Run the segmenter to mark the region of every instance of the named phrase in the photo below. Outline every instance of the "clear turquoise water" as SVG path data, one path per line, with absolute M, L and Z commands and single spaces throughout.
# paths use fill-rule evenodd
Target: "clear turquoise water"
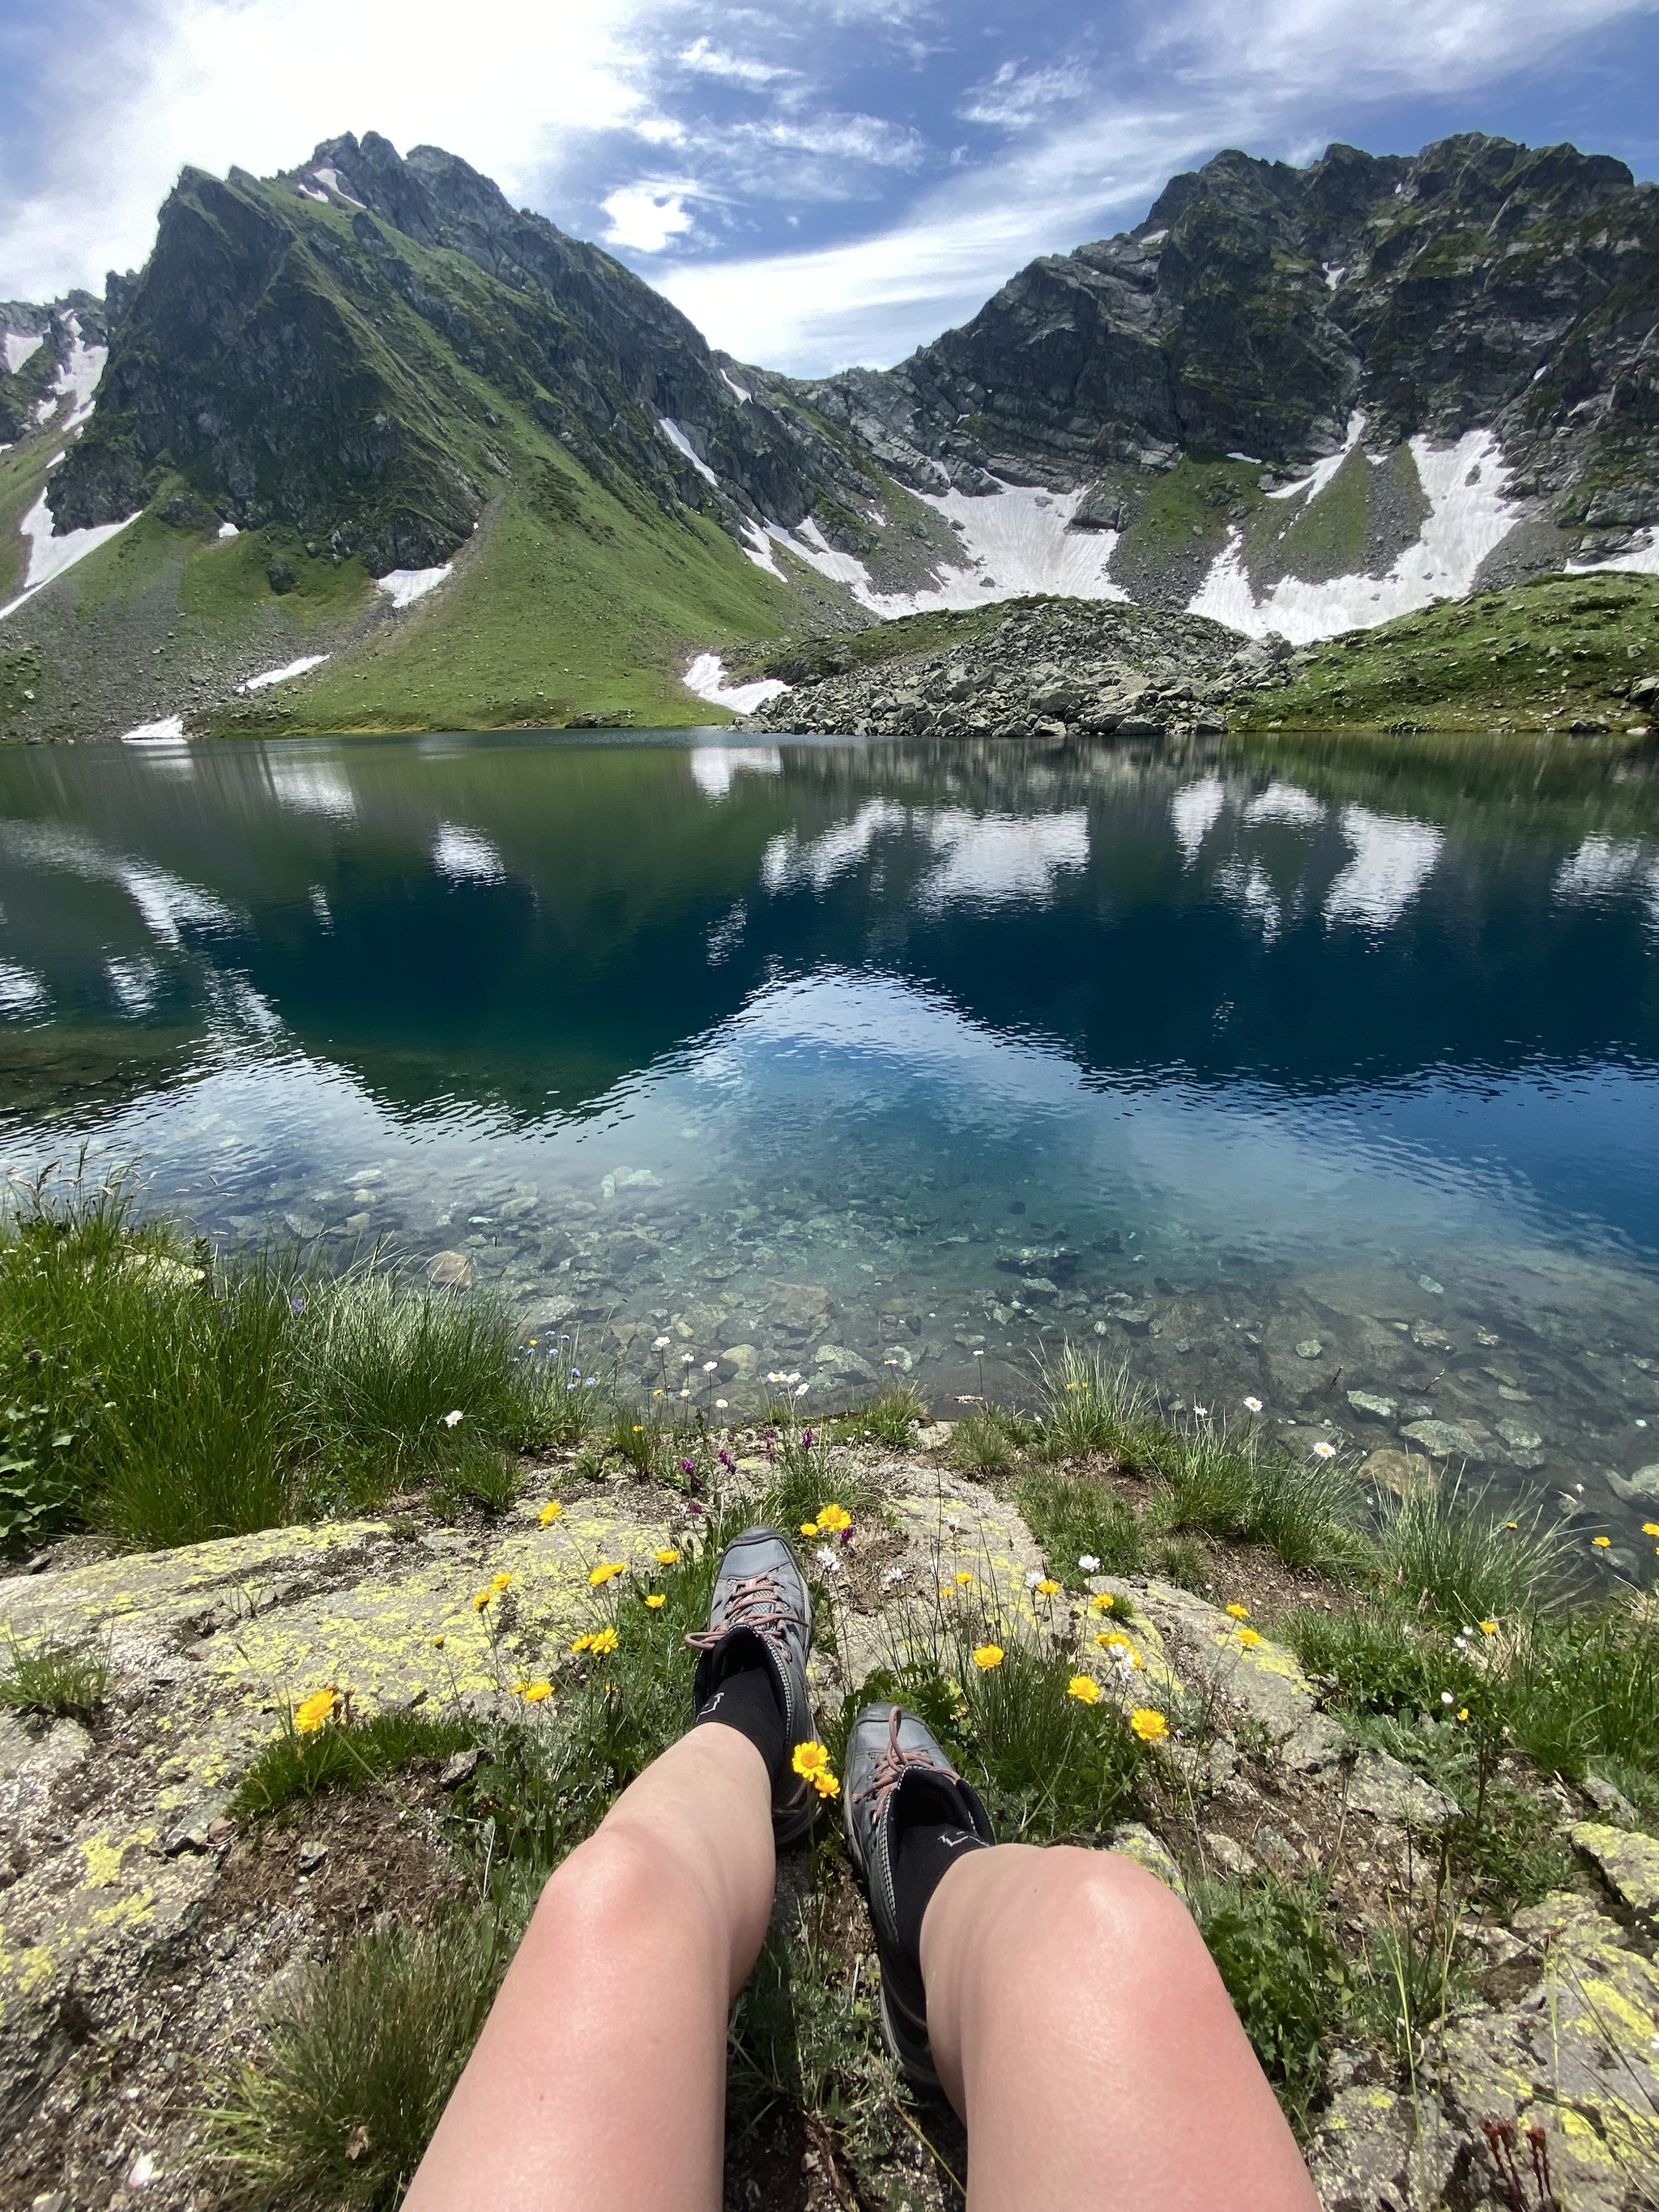
M 802 744 L 731 749 L 672 736 L 520 735 L 0 753 L 0 1143 L 16 1173 L 76 1153 L 141 1164 L 145 1198 L 220 1237 L 301 1235 L 341 1261 L 381 1241 L 413 1257 L 457 1252 L 538 1328 L 580 1329 L 586 1354 L 643 1380 L 690 1355 L 696 1400 L 744 1405 L 769 1370 L 799 1372 L 823 1404 L 902 1371 L 943 1412 L 975 1393 L 1018 1394 L 1036 1345 L 1069 1332 L 1106 1342 L 1179 1408 L 1231 1413 L 1249 1395 L 1291 1433 L 1385 1448 L 1423 1420 L 1456 1425 L 1483 1476 L 1546 1489 L 1635 1568 L 1652 1548 L 1633 1532 L 1659 1502 L 1619 1492 L 1659 1455 L 1659 789 L 1641 770 L 1457 763 L 1370 770 L 1340 755 L 1200 762 L 1110 749 Z M 1395 1401 L 1388 1417 L 1355 1409 L 1349 1390 Z

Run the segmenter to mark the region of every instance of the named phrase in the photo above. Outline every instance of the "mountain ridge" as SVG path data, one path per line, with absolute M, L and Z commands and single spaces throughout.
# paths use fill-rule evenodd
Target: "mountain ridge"
M 119 724 L 122 669 L 152 662 L 132 696 L 191 726 L 282 726 L 305 709 L 340 727 L 641 714 L 668 720 L 702 712 L 680 678 L 713 665 L 703 694 L 723 708 L 719 655 L 890 616 L 1036 592 L 1197 612 L 1297 643 L 1567 564 L 1659 568 L 1659 190 L 1608 157 L 1463 134 L 1404 156 L 1334 146 L 1305 169 L 1229 151 L 1171 181 L 1134 229 L 1028 264 L 972 318 L 892 368 L 797 380 L 734 361 L 613 257 L 524 210 L 455 155 L 368 134 L 325 141 L 305 166 L 270 179 L 186 170 L 162 209 L 150 262 L 93 299 L 8 308 L 0 416 L 20 434 L 0 459 L 0 532 L 24 586 L 0 628 L 0 725 L 24 736 Z M 464 581 L 479 611 L 515 610 L 497 670 L 449 635 Z M 399 674 L 419 639 L 456 665 L 448 685 Z M 102 345 L 95 404 L 79 388 Z

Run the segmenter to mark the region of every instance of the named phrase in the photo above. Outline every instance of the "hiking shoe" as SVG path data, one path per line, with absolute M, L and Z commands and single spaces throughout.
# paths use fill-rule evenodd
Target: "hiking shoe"
M 811 1782 L 795 1773 L 787 1759 L 796 1746 L 817 1739 L 805 1673 L 813 1627 L 812 1606 L 805 1579 L 788 1539 L 775 1528 L 758 1525 L 744 1530 L 725 1550 L 716 1571 L 707 1630 L 687 1637 L 687 1644 L 699 1652 L 693 1686 L 693 1711 L 700 1711 L 729 1674 L 753 1666 L 757 1650 L 770 1674 L 784 1722 L 786 1765 L 772 1792 L 775 1843 L 781 1847 L 798 1840 L 809 1830 L 817 1808 L 818 1796 Z
M 902 1936 L 895 1874 L 901 1826 L 931 1825 L 961 1832 L 959 1848 L 968 1850 L 996 1842 L 991 1820 L 976 1792 L 951 1766 L 936 1739 L 916 1716 L 894 1705 L 870 1705 L 860 1712 L 848 1735 L 842 1780 L 843 1826 L 849 1856 L 868 1899 L 881 1968 L 882 2025 L 885 2042 L 904 2075 L 914 2085 L 937 2094 L 940 2090 L 927 2036 L 926 1997 L 918 1953 L 920 1917 L 909 1943 Z M 957 1839 L 945 1836 L 947 1849 Z

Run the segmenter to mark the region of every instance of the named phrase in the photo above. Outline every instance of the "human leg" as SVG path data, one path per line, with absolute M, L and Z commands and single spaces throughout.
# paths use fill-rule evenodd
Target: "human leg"
M 481 2037 L 404 2201 L 409 2212 L 467 2212 L 483 2204 L 526 2212 L 588 2212 L 598 2203 L 648 2212 L 715 2212 L 721 2191 L 726 2015 L 764 1936 L 774 1887 L 776 1842 L 799 1835 L 811 1819 L 811 1791 L 789 1771 L 788 1747 L 814 1735 L 805 1674 L 812 1622 L 805 1584 L 787 1540 L 773 1530 L 750 1529 L 727 1548 L 717 1572 L 708 1631 L 698 1637 L 693 1729 L 627 1789 L 595 1832 L 550 1878 Z
M 715 2212 L 721 2190 L 726 2016 L 731 1999 L 751 1967 L 768 1924 L 775 1874 L 769 1772 L 757 1748 L 732 1728 L 699 1727 L 671 1747 L 623 1794 L 596 1832 L 550 1877 L 471 2057 L 404 2201 L 407 2212 L 473 2212 L 477 2206 L 514 2207 L 514 2212 L 589 2212 L 599 2203 L 640 2212 Z
M 1156 2204 L 1161 2212 L 1317 2212 L 1307 2172 L 1195 1926 L 1179 1899 L 1130 1861 L 1108 1851 L 995 1846 L 985 1808 L 918 1718 L 895 1707 L 871 1706 L 854 1720 L 845 1760 L 843 1819 L 850 1854 L 869 1897 L 882 1964 L 883 2025 L 891 2050 L 914 2082 L 942 2087 L 969 2125 L 969 2212 L 1050 2212 L 1073 2204 L 1106 2212 Z
M 963 1857 L 942 1878 L 922 1917 L 921 1954 L 931 2051 L 945 2091 L 969 2126 L 969 2211 L 1035 2212 L 1087 2204 L 1093 2212 L 1138 2212 L 1149 2203 L 1168 2212 L 1316 2212 L 1316 2199 L 1294 2141 L 1190 1914 L 1165 1887 L 1121 1854 L 1085 1850 L 1002 1846 Z

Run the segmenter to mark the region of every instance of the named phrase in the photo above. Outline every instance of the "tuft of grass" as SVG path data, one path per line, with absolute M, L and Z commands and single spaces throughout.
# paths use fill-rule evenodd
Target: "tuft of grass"
M 1521 1636 L 1502 1692 L 1501 1711 L 1517 1744 L 1544 1769 L 1579 1783 L 1592 1766 L 1645 1809 L 1659 1808 L 1659 1619 L 1647 1601 L 1616 1601 L 1593 1613 L 1533 1622 Z
M 841 1442 L 878 1441 L 895 1449 L 903 1449 L 912 1443 L 916 1429 L 927 1422 L 927 1413 L 913 1386 L 894 1384 L 854 1413 L 830 1424 L 832 1439 Z
M 817 1520 L 826 1504 L 840 1504 L 856 1524 L 869 1524 L 879 1517 L 882 1497 L 873 1483 L 831 1448 L 821 1429 L 809 1424 L 798 1427 L 785 1425 L 772 1430 L 771 1462 L 766 1483 L 750 1515 L 779 1527 L 799 1545 L 802 1524 Z
M 228 1802 L 228 1817 L 245 1822 L 270 1816 L 297 1802 L 308 1802 L 327 1790 L 366 1789 L 419 1761 L 442 1760 L 477 1741 L 477 1729 L 460 1718 L 435 1717 L 405 1708 L 393 1708 L 364 1719 L 337 1722 L 307 1735 L 298 1733 L 289 1719 L 280 1734 L 259 1753 Z
M 51 1717 L 90 1719 L 101 1705 L 108 1686 L 108 1651 L 88 1640 L 64 1640 L 46 1636 L 27 1645 L 13 1637 L 0 1663 L 0 1705 Z
M 1324 1916 L 1322 1894 L 1316 1887 L 1267 1877 L 1250 1882 L 1204 1881 L 1193 1887 L 1193 1908 L 1218 1971 L 1259 2058 L 1294 2124 L 1303 2126 L 1323 2075 L 1323 2045 L 1342 2014 L 1350 1990 L 1350 1977 Z
M 1036 1363 L 1036 1381 L 1042 1401 L 1044 1442 L 1048 1455 L 1063 1459 L 1108 1454 L 1137 1468 L 1156 1455 L 1159 1431 L 1143 1388 L 1130 1378 L 1127 1364 L 1112 1364 L 1097 1347 L 1076 1344 L 1067 1339 L 1056 1352 L 1041 1353 Z
M 1352 1480 L 1340 1460 L 1298 1459 L 1250 1431 L 1239 1431 L 1217 1421 L 1174 1435 L 1156 1473 L 1156 1513 L 1171 1530 L 1200 1530 L 1224 1540 L 1264 1542 L 1295 1567 L 1330 1567 L 1344 1565 L 1352 1553 Z
M 1101 1483 L 1079 1480 L 1048 1469 L 1033 1469 L 1021 1479 L 1016 1493 L 1019 1509 L 1056 1577 L 1073 1591 L 1085 1589 L 1085 1571 L 1130 1576 L 1144 1571 L 1147 1553 L 1146 1533 L 1141 1518 L 1133 1507 Z M 1079 1563 L 1085 1556 L 1099 1560 L 1099 1568 L 1085 1571 Z
M 1544 1521 L 1540 1506 L 1504 1514 L 1489 1504 L 1486 1487 L 1471 1490 L 1457 1479 L 1447 1485 L 1416 1489 L 1384 1504 L 1376 1536 L 1376 1557 L 1383 1587 L 1391 1601 L 1455 1627 L 1490 1616 L 1510 1620 L 1548 1611 L 1558 1596 L 1567 1554 L 1561 1532 Z
M 970 1414 L 956 1425 L 950 1441 L 950 1459 L 960 1472 L 975 1477 L 1006 1474 L 1013 1468 L 1028 1442 L 1026 1425 L 1000 1408 L 987 1407 Z
M 389 2212 L 410 2179 L 478 2035 L 507 1961 L 508 1948 L 491 1917 L 453 1909 L 428 1929 L 389 1928 L 349 1940 L 331 1960 L 310 1972 L 266 2021 L 264 2062 L 244 2066 L 209 2125 L 212 2152 L 228 2174 L 232 2200 L 252 2206 L 277 2203 L 354 2212 Z
M 0 1230 L 0 1541 L 30 1540 L 76 1518 L 94 1522 L 129 1547 L 165 1547 L 278 1525 L 307 1511 L 361 1508 L 411 1482 L 501 1505 L 512 1494 L 502 1455 L 549 1440 L 569 1418 L 550 1364 L 520 1357 L 510 1316 L 497 1301 L 431 1291 L 371 1265 L 326 1280 L 276 1249 L 225 1255 L 185 1242 L 167 1224 L 137 1224 L 123 1183 L 91 1184 L 84 1176 L 25 1190 Z
M 1382 1603 L 1374 1603 L 1330 1614 L 1315 1607 L 1295 1607 L 1276 1626 L 1279 1637 L 1293 1649 L 1309 1675 L 1333 1678 L 1340 1706 L 1352 1717 L 1382 1714 L 1406 1719 L 1441 1711 L 1441 1693 L 1450 1689 L 1462 1704 L 1473 1686 L 1470 1662 L 1434 1622 L 1418 1620 Z

